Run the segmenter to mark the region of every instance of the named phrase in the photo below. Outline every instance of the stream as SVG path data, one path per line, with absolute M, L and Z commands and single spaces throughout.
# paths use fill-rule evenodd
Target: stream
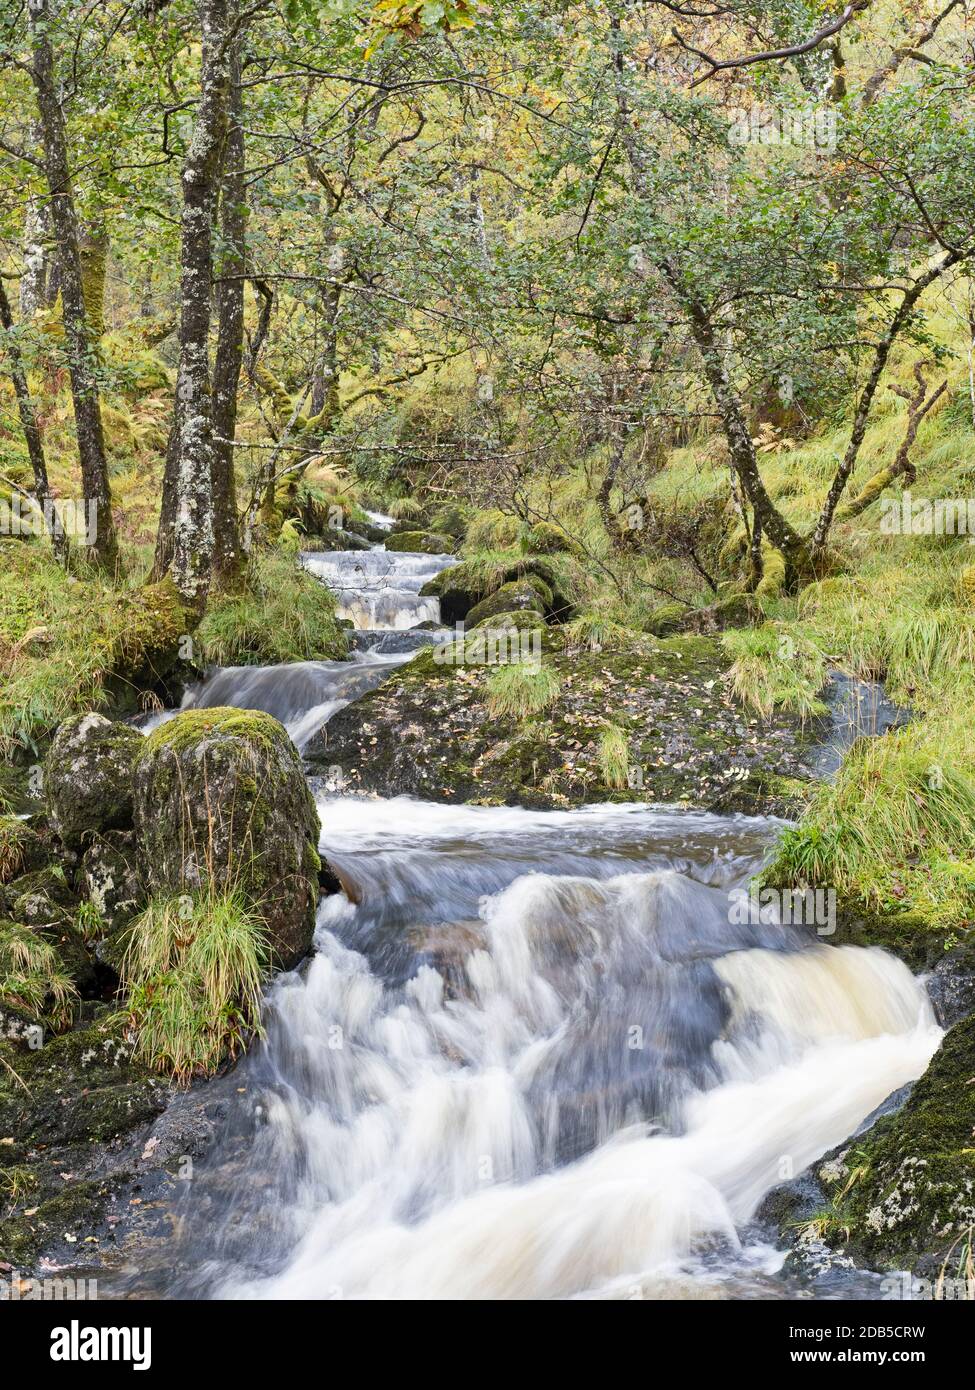
M 772 1231 L 755 1218 L 764 1195 L 849 1136 L 890 1094 L 923 1072 L 941 1037 L 923 987 L 900 961 L 880 950 L 829 946 L 806 931 L 763 920 L 738 921 L 728 895 L 755 874 L 783 822 L 646 805 L 596 805 L 567 813 L 345 796 L 313 783 L 322 822 L 321 849 L 347 888 L 320 903 L 314 955 L 297 971 L 278 977 L 267 994 L 267 1039 L 233 1073 L 234 1094 L 219 1139 L 185 1188 L 160 1260 L 129 1275 L 128 1292 L 180 1297 L 338 1299 L 786 1298 L 799 1296 Z M 219 670 L 186 698 L 189 704 L 237 704 L 277 715 L 301 747 L 336 710 L 365 693 L 432 634 L 416 632 L 383 653 L 387 638 L 439 620 L 438 604 L 417 591 L 451 559 L 377 549 L 305 555 L 302 563 L 333 590 L 358 631 L 353 662 Z M 865 1272 L 826 1274 L 805 1297 L 880 1297 L 878 1279 Z

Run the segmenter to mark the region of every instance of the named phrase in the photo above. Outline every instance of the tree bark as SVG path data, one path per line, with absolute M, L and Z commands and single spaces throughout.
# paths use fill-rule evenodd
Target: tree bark
M 0 280 L 0 326 L 3 330 L 12 380 L 20 418 L 34 475 L 34 491 L 51 538 L 54 553 L 61 564 L 67 564 L 68 541 L 54 505 L 49 486 L 44 449 L 29 388 L 26 371 L 15 335 L 11 308 L 2 280 Z
M 231 57 L 229 123 L 225 145 L 221 198 L 221 235 L 224 253 L 216 290 L 218 324 L 213 386 L 213 430 L 214 577 L 221 583 L 233 582 L 243 570 L 244 556 L 239 533 L 234 465 L 234 442 L 236 427 L 238 390 L 243 358 L 247 204 L 243 172 L 245 151 L 239 53 L 235 51 Z
M 187 604 L 199 612 L 205 606 L 213 562 L 213 411 L 209 359 L 210 298 L 213 273 L 213 214 L 227 127 L 235 0 L 197 0 L 202 37 L 201 89 L 196 122 L 182 171 L 183 207 L 181 221 L 180 354 L 174 414 L 173 528 L 170 570 L 178 592 Z
M 94 354 L 85 309 L 79 227 L 72 189 L 64 115 L 58 94 L 54 54 L 50 35 L 51 17 L 49 0 L 28 0 L 32 59 L 32 75 L 39 112 L 44 165 L 50 194 L 50 218 L 57 246 L 61 299 L 84 498 L 93 515 L 93 535 L 87 535 L 88 546 L 98 566 L 115 572 L 118 565 L 118 546 L 112 510 Z

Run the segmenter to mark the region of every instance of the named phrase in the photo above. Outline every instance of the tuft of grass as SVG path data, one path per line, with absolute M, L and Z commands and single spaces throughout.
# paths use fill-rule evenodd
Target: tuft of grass
M 425 513 L 422 505 L 413 498 L 398 498 L 389 504 L 387 514 L 397 520 L 411 520 L 423 517 Z
M 619 789 L 627 786 L 630 765 L 629 746 L 626 731 L 614 723 L 608 723 L 600 737 L 598 756 L 598 761 L 604 784 L 609 787 Z
M 523 719 L 541 712 L 557 699 L 561 691 L 561 680 L 553 669 L 540 663 L 518 663 L 498 667 L 486 680 L 487 711 L 494 717 L 507 716 Z
M 146 1064 L 183 1082 L 195 1075 L 211 1074 L 225 1058 L 237 1056 L 253 1035 L 261 1033 L 261 994 L 269 957 L 261 918 L 247 904 L 241 890 L 208 887 L 193 894 L 158 895 L 130 928 L 122 963 L 122 979 L 129 991 L 129 1011 L 138 1036 L 137 1053 Z
M 1 816 L 0 821 L 0 884 L 9 883 L 23 871 L 25 864 L 25 846 L 32 833 L 24 822 L 13 816 Z
M 72 1021 L 78 1001 L 77 991 L 72 980 L 62 969 L 60 960 L 54 946 L 33 929 L 21 924 L 9 922 L 0 924 L 0 1000 L 48 1022 L 56 1029 L 67 1027 Z
M 975 852 L 975 783 L 970 768 L 955 757 L 943 731 L 922 723 L 876 739 L 861 740 L 851 749 L 833 781 L 821 785 L 813 796 L 800 825 L 782 835 L 774 861 L 766 871 L 769 881 L 828 884 L 879 909 L 915 908 L 943 925 L 975 922 L 975 876 L 970 861 Z
M 335 599 L 326 586 L 304 571 L 294 558 L 284 553 L 262 552 L 252 559 L 246 587 L 216 600 L 205 615 L 196 634 L 205 662 L 220 665 L 259 665 L 302 660 L 341 659 L 347 655 L 347 640 L 335 617 Z
M 826 681 L 826 662 L 822 651 L 816 644 L 785 625 L 767 623 L 759 628 L 726 631 L 722 636 L 723 647 L 734 660 L 728 675 L 730 687 L 737 698 L 751 705 L 767 718 L 776 706 L 795 713 L 804 720 L 825 713 L 825 705 L 817 697 Z

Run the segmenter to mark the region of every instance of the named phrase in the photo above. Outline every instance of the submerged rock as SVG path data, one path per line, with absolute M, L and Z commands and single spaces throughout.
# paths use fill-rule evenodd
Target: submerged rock
M 142 736 L 128 725 L 111 721 L 96 712 L 65 719 L 58 730 L 46 760 L 45 789 L 51 824 L 66 846 L 77 848 L 87 837 L 130 825 L 132 814 L 132 777 L 134 760 L 142 745 Z
M 319 893 L 318 815 L 295 749 L 283 726 L 268 714 L 219 707 L 185 711 L 147 737 L 135 765 L 135 819 L 139 864 L 149 892 L 193 890 L 208 882 L 220 887 L 239 886 L 264 922 L 275 965 L 288 969 L 296 965 L 310 948 Z

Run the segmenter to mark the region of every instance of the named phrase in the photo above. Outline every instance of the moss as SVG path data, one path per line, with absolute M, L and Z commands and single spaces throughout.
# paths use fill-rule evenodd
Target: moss
M 431 531 L 436 534 L 450 537 L 456 540 L 462 540 L 465 535 L 469 519 L 468 509 L 455 502 L 436 510 L 431 517 Z
M 452 537 L 448 535 L 417 531 L 405 531 L 391 533 L 386 540 L 387 551 L 430 554 L 451 554 L 455 548 L 455 543 Z
M 161 725 L 145 738 L 138 757 L 140 762 L 151 760 L 164 748 L 178 753 L 194 746 L 209 735 L 216 733 L 256 742 L 268 750 L 273 747 L 279 735 L 280 725 L 273 717 L 263 712 L 242 710 L 231 707 L 213 707 L 184 710 L 175 718 Z
M 975 1018 L 974 1014 L 951 1028 L 928 1068 L 900 1110 L 879 1120 L 870 1131 L 818 1174 L 828 1190 L 837 1189 L 831 1214 L 837 1219 L 826 1238 L 882 1266 L 915 1269 L 925 1260 L 944 1256 L 975 1224 Z
M 546 583 L 533 574 L 521 579 L 504 584 L 497 591 L 474 606 L 467 615 L 467 623 L 474 628 L 486 619 L 494 618 L 502 614 L 520 611 L 532 611 L 542 616 L 552 601 L 552 591 Z
M 654 636 L 662 637 L 676 632 L 679 628 L 688 611 L 687 606 L 677 603 L 673 603 L 662 606 L 654 611 L 646 625 L 647 631 Z

